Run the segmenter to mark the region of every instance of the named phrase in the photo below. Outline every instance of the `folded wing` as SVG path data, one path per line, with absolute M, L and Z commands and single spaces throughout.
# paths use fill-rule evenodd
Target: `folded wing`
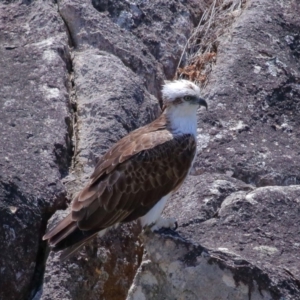
M 175 138 L 169 131 L 164 128 L 142 132 L 142 127 L 119 141 L 98 163 L 88 185 L 77 195 L 73 201 L 71 213 L 53 229 L 44 236 L 57 251 L 74 245 L 78 248 L 98 232 L 119 223 L 132 221 L 146 214 L 161 198 L 177 188 L 183 181 L 189 170 L 196 151 L 196 144 L 193 135 L 183 135 Z

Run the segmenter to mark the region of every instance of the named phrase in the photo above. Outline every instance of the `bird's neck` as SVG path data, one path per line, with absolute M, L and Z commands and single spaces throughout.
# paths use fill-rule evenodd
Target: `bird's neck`
M 188 134 L 192 134 L 196 139 L 197 129 L 197 118 L 196 109 L 192 107 L 188 107 L 186 108 L 180 109 L 176 107 L 168 107 L 163 113 L 165 116 L 167 121 L 168 127 L 169 130 L 175 135 Z

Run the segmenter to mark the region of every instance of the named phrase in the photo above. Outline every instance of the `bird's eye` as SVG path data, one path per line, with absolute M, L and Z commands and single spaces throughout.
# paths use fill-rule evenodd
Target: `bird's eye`
M 190 101 L 194 98 L 191 96 L 184 96 L 184 100 L 186 101 Z

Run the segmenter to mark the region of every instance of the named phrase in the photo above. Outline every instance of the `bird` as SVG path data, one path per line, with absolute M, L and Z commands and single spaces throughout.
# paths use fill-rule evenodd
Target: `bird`
M 207 109 L 207 102 L 200 96 L 200 88 L 190 80 L 181 79 L 166 82 L 162 87 L 162 93 L 163 107 L 160 116 L 152 122 L 131 132 L 113 145 L 98 161 L 88 183 L 73 199 L 70 213 L 43 236 L 43 240 L 47 240 L 52 250 L 57 251 L 64 250 L 60 256 L 61 260 L 65 260 L 74 254 L 97 234 L 102 236 L 110 229 L 117 226 L 121 223 L 126 223 L 138 219 L 142 228 L 151 227 L 156 228 L 155 224 L 164 224 L 161 214 L 168 200 L 174 192 L 178 190 L 191 170 L 196 154 L 197 138 L 197 110 L 201 105 Z

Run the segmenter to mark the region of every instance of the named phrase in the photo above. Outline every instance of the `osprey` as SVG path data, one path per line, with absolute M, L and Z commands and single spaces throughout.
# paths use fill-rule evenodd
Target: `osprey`
M 197 110 L 199 106 L 207 106 L 206 101 L 200 97 L 200 90 L 198 86 L 187 80 L 177 80 L 164 84 L 162 91 L 164 105 L 162 114 L 153 122 L 132 132 L 117 142 L 98 162 L 88 184 L 83 188 L 73 200 L 70 214 L 44 235 L 43 239 L 48 241 L 53 250 L 59 250 L 66 249 L 60 258 L 64 259 L 68 257 L 98 233 L 102 235 L 110 228 L 119 224 L 139 219 L 142 226 L 153 226 L 159 219 L 167 200 L 181 185 L 191 169 L 196 152 Z

